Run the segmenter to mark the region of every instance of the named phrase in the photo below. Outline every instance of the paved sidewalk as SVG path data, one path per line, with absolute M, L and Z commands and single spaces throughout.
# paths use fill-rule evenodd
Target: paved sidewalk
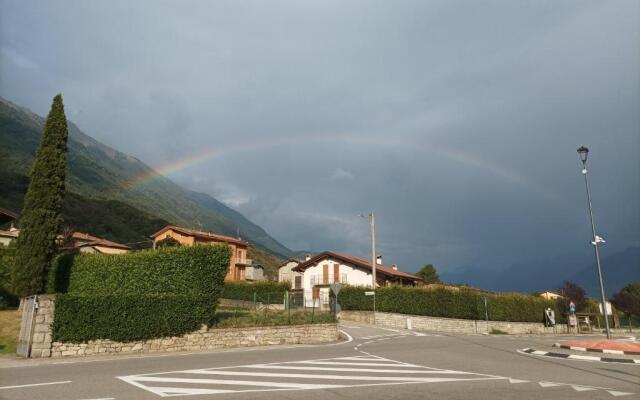
M 583 351 L 588 351 L 615 354 L 623 354 L 640 355 L 640 342 L 633 340 L 615 339 L 605 340 L 601 340 L 582 340 L 564 341 L 557 344 L 557 347 L 574 350 Z

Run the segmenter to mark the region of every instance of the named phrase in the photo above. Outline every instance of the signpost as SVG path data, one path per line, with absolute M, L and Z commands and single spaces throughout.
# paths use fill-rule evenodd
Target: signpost
M 336 315 L 341 311 L 341 307 L 338 303 L 338 295 L 343 285 L 340 283 L 332 283 L 334 284 L 330 284 L 330 291 L 334 293 L 335 297 L 334 315 Z
M 365 294 L 365 296 L 371 296 L 375 295 L 375 292 L 371 291 L 367 291 L 363 294 Z

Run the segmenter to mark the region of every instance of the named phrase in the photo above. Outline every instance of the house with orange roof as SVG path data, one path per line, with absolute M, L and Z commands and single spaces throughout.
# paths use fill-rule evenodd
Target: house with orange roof
M 151 235 L 154 243 L 154 248 L 165 243 L 172 243 L 186 246 L 190 246 L 206 244 L 226 244 L 230 246 L 232 250 L 232 256 L 230 262 L 229 269 L 225 277 L 225 281 L 264 280 L 264 271 L 262 266 L 253 264 L 252 260 L 247 257 L 249 243 L 240 239 L 213 233 L 201 231 L 169 225 Z
M 105 239 L 93 236 L 89 234 L 80 232 L 74 232 L 71 236 L 71 240 L 75 249 L 82 253 L 90 253 L 113 254 L 121 254 L 129 252 L 132 249 L 128 246 Z
M 314 305 L 321 308 L 329 308 L 329 292 L 331 283 L 339 283 L 354 286 L 372 287 L 372 262 L 363 258 L 337 252 L 325 251 L 300 263 L 291 270 L 302 274 L 300 290 L 304 291 L 304 300 L 305 306 L 310 307 Z M 376 267 L 376 287 L 388 286 L 394 284 L 415 286 L 423 283 L 422 279 L 415 275 L 399 270 L 397 265 L 386 266 L 382 262 L 382 257 L 378 256 Z

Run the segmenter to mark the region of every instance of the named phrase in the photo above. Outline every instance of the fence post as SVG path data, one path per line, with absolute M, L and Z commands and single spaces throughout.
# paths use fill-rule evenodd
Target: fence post
M 254 292 L 253 295 L 253 305 L 254 310 L 257 310 L 257 292 Z
M 488 334 L 489 331 L 489 326 L 488 313 L 487 300 L 486 296 L 483 297 L 484 303 L 485 318 L 486 324 L 486 328 Z
M 312 316 L 311 320 L 312 324 L 314 322 L 315 306 L 315 300 L 317 299 L 313 299 L 312 302 Z

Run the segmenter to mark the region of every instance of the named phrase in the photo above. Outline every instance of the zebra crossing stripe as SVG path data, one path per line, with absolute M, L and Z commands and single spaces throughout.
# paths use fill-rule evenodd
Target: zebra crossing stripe
M 121 380 L 162 397 L 210 394 L 219 394 L 287 390 L 305 390 L 407 384 L 509 379 L 508 378 L 482 374 L 426 367 L 410 364 L 369 355 L 364 356 L 246 365 L 204 369 L 196 369 L 117 377 Z

